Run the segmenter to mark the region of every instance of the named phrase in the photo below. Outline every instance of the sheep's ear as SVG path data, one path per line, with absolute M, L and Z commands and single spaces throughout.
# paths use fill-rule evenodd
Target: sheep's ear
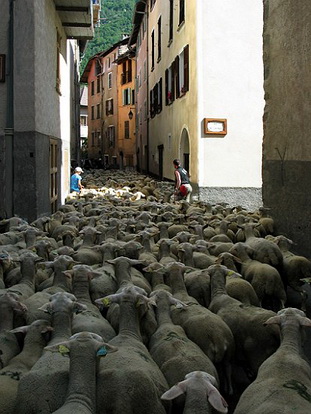
M 67 278 L 71 279 L 73 274 L 73 271 L 71 270 L 67 270 L 62 272 Z
M 218 412 L 223 413 L 227 413 L 228 411 L 228 405 L 217 389 L 216 387 L 209 383 L 207 392 L 208 396 L 208 400 L 212 407 L 216 409 Z
M 50 303 L 47 303 L 45 304 L 39 308 L 38 309 L 50 314 L 52 314 L 52 307 Z
M 105 343 L 105 344 L 101 346 L 98 350 L 96 355 L 99 357 L 104 357 L 109 353 L 115 352 L 119 349 L 118 348 Z
M 74 305 L 74 312 L 76 313 L 80 313 L 86 310 L 87 310 L 87 306 L 79 303 L 80 302 L 75 302 Z
M 25 326 L 21 326 L 12 330 L 9 331 L 12 333 L 21 333 L 25 334 L 27 333 L 29 329 L 29 325 Z
M 188 306 L 188 305 L 173 297 L 174 296 L 169 296 L 169 301 L 171 305 L 175 305 L 177 309 L 182 309 Z
M 280 325 L 281 321 L 281 317 L 279 316 L 272 316 L 274 317 L 270 317 L 265 323 L 264 321 L 264 325 L 275 324 L 276 324 Z
M 299 322 L 301 326 L 306 326 L 310 327 L 311 325 L 311 320 L 309 318 L 305 317 L 299 317 Z
M 164 400 L 171 400 L 176 398 L 181 395 L 185 393 L 186 389 L 185 385 L 185 381 L 183 381 L 177 384 L 172 387 L 161 396 L 161 399 Z

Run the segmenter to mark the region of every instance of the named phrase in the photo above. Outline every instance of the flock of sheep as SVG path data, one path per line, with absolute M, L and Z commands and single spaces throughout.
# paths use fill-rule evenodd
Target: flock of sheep
M 57 212 L 29 223 L 17 216 L 0 221 L 0 414 L 45 414 L 49 413 L 76 414 L 190 414 L 223 413 L 246 414 L 311 414 L 311 369 L 303 347 L 303 341 L 311 324 L 308 314 L 308 285 L 311 275 L 311 261 L 292 252 L 293 242 L 284 236 L 275 234 L 274 223 L 265 207 L 250 213 L 239 206 L 231 207 L 225 204 L 214 205 L 201 201 L 172 201 L 173 183 L 159 181 L 134 172 L 93 170 L 85 175 L 81 194 L 71 194 Z

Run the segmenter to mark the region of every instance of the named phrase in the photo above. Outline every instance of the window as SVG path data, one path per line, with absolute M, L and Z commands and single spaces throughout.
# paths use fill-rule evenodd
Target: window
M 150 115 L 152 119 L 156 114 L 159 114 L 162 110 L 162 77 L 159 81 L 150 92 Z
M 95 74 L 96 76 L 100 74 L 101 74 L 101 63 L 99 58 L 97 58 L 95 62 Z
M 170 4 L 169 5 L 169 45 L 171 41 L 172 43 L 173 37 L 173 23 L 174 5 L 174 0 L 169 0 Z
M 166 105 L 172 104 L 175 99 L 180 97 L 184 95 L 189 89 L 189 44 L 183 50 L 180 55 L 177 56 L 172 64 L 165 72 L 165 99 Z
M 161 57 L 161 41 L 162 43 L 161 34 L 161 17 L 159 17 L 158 22 L 158 61 L 160 61 Z
M 106 100 L 106 113 L 107 117 L 109 115 L 113 115 L 113 99 L 108 99 L 110 100 Z
M 100 111 L 101 113 L 100 108 L 100 104 L 97 104 L 96 107 L 97 115 L 97 119 L 100 119 L 100 114 L 101 116 Z
M 179 0 L 179 25 L 181 25 L 185 20 L 185 0 Z
M 117 157 L 116 156 L 112 156 L 112 165 L 115 166 L 117 165 Z
M 131 88 L 127 88 L 123 90 L 123 94 L 122 96 L 123 100 L 122 104 L 125 105 L 129 105 L 131 104 L 131 100 L 132 96 Z
M 131 82 L 132 80 L 132 61 L 130 58 L 128 61 L 128 82 Z
M 91 84 L 91 94 L 93 97 L 94 93 L 94 81 L 92 81 Z
M 115 147 L 115 126 L 111 125 L 113 126 L 109 126 L 107 130 L 107 135 L 109 146 L 110 147 Z
M 154 51 L 155 46 L 154 31 L 153 29 L 151 36 L 151 70 L 155 69 L 154 68 L 155 60 L 155 49 Z
M 87 116 L 83 115 L 81 115 L 80 118 L 80 125 L 83 126 L 87 126 Z
M 150 10 L 153 8 L 156 2 L 156 0 L 151 0 L 150 3 Z
M 94 114 L 94 106 L 92 106 L 91 109 L 91 119 L 94 120 L 95 119 Z
M 100 87 L 101 79 L 99 75 L 97 78 L 97 93 L 100 93 Z
M 112 87 L 112 72 L 109 72 L 108 75 L 108 89 L 111 89 Z
M 56 89 L 58 93 L 60 93 L 61 79 L 60 63 L 61 55 L 61 37 L 58 31 L 57 30 L 56 37 L 56 52 L 57 56 L 56 67 Z
M 91 137 L 91 146 L 94 147 L 95 145 L 95 132 L 92 132 Z
M 130 137 L 129 121 L 125 121 L 124 124 L 124 137 L 125 139 L 129 139 Z
M 187 45 L 179 56 L 179 86 L 180 94 L 182 95 L 186 93 L 189 89 L 189 46 Z
M 132 81 L 132 61 L 130 60 L 123 62 L 122 66 L 121 83 L 122 85 L 128 83 Z

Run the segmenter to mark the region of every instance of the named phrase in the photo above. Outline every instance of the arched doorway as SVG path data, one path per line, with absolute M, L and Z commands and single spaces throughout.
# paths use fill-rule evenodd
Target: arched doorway
M 189 138 L 189 134 L 186 128 L 184 128 L 181 135 L 180 148 L 180 159 L 184 168 L 189 172 L 190 164 L 190 153 Z

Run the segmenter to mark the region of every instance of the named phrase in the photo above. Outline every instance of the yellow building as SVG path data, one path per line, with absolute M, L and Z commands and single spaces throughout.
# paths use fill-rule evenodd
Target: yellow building
M 261 0 L 254 0 L 250 8 L 248 0 L 195 0 L 142 0 L 137 2 L 134 11 L 134 26 L 129 43 L 130 47 L 136 44 L 136 56 L 139 67 L 143 67 L 144 56 L 147 55 L 147 93 L 146 97 L 148 109 L 147 133 L 138 125 L 137 135 L 141 138 L 138 143 L 146 141 L 148 150 L 148 172 L 162 178 L 174 179 L 172 160 L 179 157 L 182 164 L 190 173 L 195 195 L 213 202 L 226 201 L 231 204 L 242 204 L 249 209 L 261 205 L 261 170 L 263 125 L 262 120 L 264 106 L 262 49 L 263 7 Z M 142 89 L 137 89 L 138 101 L 143 102 Z

